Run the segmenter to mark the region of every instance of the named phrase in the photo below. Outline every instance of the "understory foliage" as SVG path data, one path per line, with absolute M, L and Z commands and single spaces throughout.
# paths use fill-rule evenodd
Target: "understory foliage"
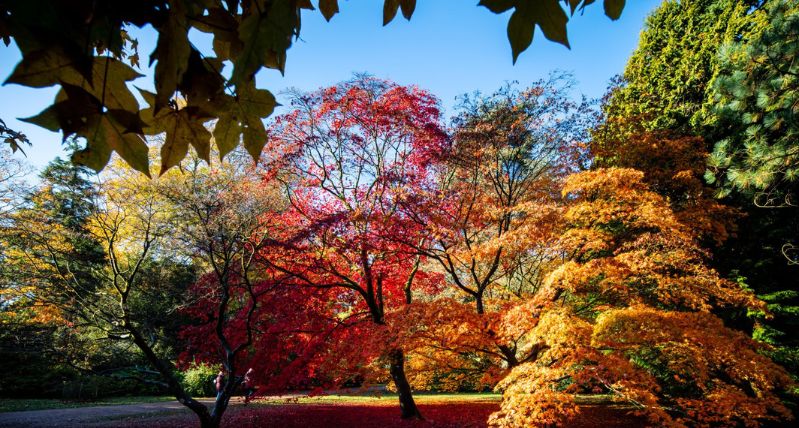
M 789 410 L 780 402 L 780 395 L 793 384 L 787 372 L 758 352 L 764 347 L 741 332 L 728 329 L 712 310 L 727 307 L 763 308 L 764 304 L 735 284 L 719 277 L 705 262 L 705 254 L 674 215 L 665 199 L 650 190 L 637 170 L 611 168 L 571 175 L 562 191 L 570 202 L 565 216 L 568 225 L 560 244 L 570 260 L 551 274 L 536 299 L 540 306 L 527 314 L 535 321 L 529 339 L 541 343 L 544 349 L 535 360 L 516 367 L 497 387 L 505 391 L 501 411 L 491 416 L 492 425 L 501 427 L 564 424 L 579 411 L 577 394 L 607 394 L 610 401 L 630 404 L 656 426 L 753 426 L 792 418 Z

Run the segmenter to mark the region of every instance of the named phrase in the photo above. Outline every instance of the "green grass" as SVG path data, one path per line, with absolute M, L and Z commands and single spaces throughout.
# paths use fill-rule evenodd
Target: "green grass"
M 37 410 L 86 407 L 108 405 L 121 405 L 147 403 L 167 401 L 174 400 L 174 397 L 164 396 L 133 396 L 131 397 L 117 397 L 88 401 L 63 400 L 55 399 L 0 399 L 0 412 L 7 412 Z
M 89 401 L 82 401 L 51 399 L 0 399 L 0 412 L 6 412 L 86 407 L 108 405 L 120 405 L 148 403 L 174 400 L 174 397 L 164 396 L 136 396 L 134 397 L 118 397 Z M 382 395 L 349 393 L 340 395 L 333 394 L 308 397 L 302 396 L 294 398 L 274 397 L 259 398 L 252 404 L 256 405 L 283 405 L 288 403 L 305 404 L 330 404 L 353 405 L 363 404 L 376 405 L 395 405 L 397 400 L 396 395 L 392 393 L 387 393 Z M 417 402 L 425 404 L 465 402 L 499 402 L 502 395 L 490 393 L 415 393 L 414 397 Z M 239 397 L 233 398 L 233 403 L 238 403 Z
M 379 404 L 395 405 L 398 397 L 392 393 L 387 393 L 382 395 L 361 395 L 345 394 L 339 395 L 335 394 L 315 396 L 310 397 L 306 396 L 288 398 L 278 397 L 266 397 L 255 400 L 255 404 L 276 405 L 280 405 L 288 403 L 307 404 L 350 404 L 354 405 L 359 404 L 381 405 Z M 417 403 L 428 404 L 452 403 L 461 402 L 499 402 L 501 399 L 501 395 L 492 393 L 414 393 L 414 398 Z

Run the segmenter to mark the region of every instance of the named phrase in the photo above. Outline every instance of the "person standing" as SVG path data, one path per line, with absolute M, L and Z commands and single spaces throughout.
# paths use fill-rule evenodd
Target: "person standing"
M 224 372 L 220 370 L 215 380 L 215 386 L 217 393 L 216 400 L 218 401 L 223 393 L 225 381 Z
M 244 388 L 244 404 L 248 403 L 255 392 L 255 388 L 254 381 L 252 377 L 253 373 L 253 369 L 249 368 L 245 374 L 243 380 L 242 384 Z

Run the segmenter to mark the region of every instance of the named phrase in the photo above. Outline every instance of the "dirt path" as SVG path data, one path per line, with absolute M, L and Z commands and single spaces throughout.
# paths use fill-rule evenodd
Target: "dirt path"
M 161 414 L 179 413 L 185 412 L 189 415 L 190 411 L 177 401 L 165 401 L 165 402 L 89 407 L 0 413 L 0 428 L 17 427 L 45 428 L 54 427 L 98 427 L 108 424 L 109 420 L 120 418 Z M 211 399 L 201 399 L 199 400 L 209 406 L 214 401 Z M 236 399 L 231 400 L 231 405 L 236 405 Z

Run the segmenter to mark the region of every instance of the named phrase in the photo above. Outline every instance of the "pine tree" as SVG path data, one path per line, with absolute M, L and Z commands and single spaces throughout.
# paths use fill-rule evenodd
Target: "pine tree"
M 795 192 L 799 175 L 799 120 L 799 63 L 795 60 L 799 52 L 799 7 L 794 2 L 778 1 L 767 6 L 769 25 L 754 37 L 725 45 L 720 51 L 720 72 L 712 87 L 712 99 L 719 127 L 734 130 L 727 137 L 717 143 L 709 162 L 710 170 L 706 177 L 712 182 L 719 180 L 722 194 L 727 194 L 733 189 L 755 194 L 755 203 L 762 206 L 797 205 Z

